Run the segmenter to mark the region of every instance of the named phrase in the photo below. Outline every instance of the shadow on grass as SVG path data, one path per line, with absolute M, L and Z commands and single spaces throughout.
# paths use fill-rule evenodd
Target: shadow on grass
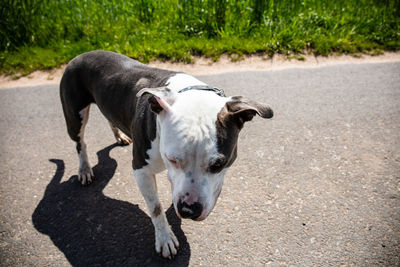
M 76 175 L 71 177 L 68 181 L 60 183 L 64 175 L 65 166 L 62 160 L 53 159 L 49 160 L 57 165 L 57 170 L 47 187 L 43 198 L 36 208 L 32 216 L 33 224 L 38 231 L 49 236 L 55 245 L 63 252 L 70 263 L 75 266 L 187 266 L 190 258 L 190 247 L 181 228 L 181 221 L 176 215 L 172 205 L 167 212 L 167 217 L 180 244 L 178 255 L 171 261 L 164 259 L 157 255 L 154 248 L 154 229 L 150 217 L 135 204 L 110 198 L 104 195 L 102 191 L 113 176 L 117 167 L 117 162 L 109 156 L 110 151 L 118 145 L 114 144 L 105 148 L 97 153 L 99 162 L 93 169 L 96 179 L 89 187 L 82 187 L 78 181 Z

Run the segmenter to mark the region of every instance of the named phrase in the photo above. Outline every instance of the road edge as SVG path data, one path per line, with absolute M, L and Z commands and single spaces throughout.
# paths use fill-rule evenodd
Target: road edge
M 291 59 L 286 56 L 276 55 L 271 58 L 264 56 L 245 56 L 241 60 L 234 62 L 227 56 L 222 56 L 219 61 L 214 62 L 210 59 L 199 57 L 195 58 L 194 64 L 176 63 L 157 61 L 149 63 L 150 66 L 172 70 L 180 72 L 184 72 L 195 76 L 217 74 L 232 72 L 255 71 L 275 71 L 292 68 L 313 68 L 344 64 L 358 64 L 375 63 L 400 62 L 400 51 L 395 52 L 386 52 L 380 55 L 374 56 L 364 54 L 356 56 L 346 55 L 333 55 L 325 57 L 321 56 L 306 55 L 297 59 Z M 8 76 L 0 75 L 0 89 L 23 87 L 52 84 L 59 84 L 66 65 L 66 64 L 61 67 L 47 71 L 36 71 L 28 75 L 15 80 L 12 76 Z

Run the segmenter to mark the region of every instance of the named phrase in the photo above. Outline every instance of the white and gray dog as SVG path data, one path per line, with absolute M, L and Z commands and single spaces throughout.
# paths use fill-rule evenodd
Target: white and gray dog
M 146 202 L 155 228 L 155 250 L 164 257 L 170 258 L 176 254 L 179 244 L 169 225 L 157 194 L 155 175 L 166 169 L 168 170 L 168 178 L 172 185 L 173 203 L 177 215 L 181 218 L 188 218 L 198 221 L 204 220 L 211 212 L 221 191 L 224 175 L 236 158 L 238 134 L 245 122 L 250 120 L 256 115 L 270 119 L 274 114 L 268 106 L 244 98 L 240 96 L 225 97 L 222 90 L 210 86 L 187 74 L 149 67 L 128 57 L 116 53 L 103 51 L 93 51 L 77 56 L 68 64 L 60 84 L 60 95 L 69 136 L 75 141 L 79 158 L 79 167 L 78 178 L 83 185 L 91 184 L 94 177 L 88 158 L 84 138 L 85 127 L 88 120 L 90 104 L 95 102 L 102 113 L 106 117 L 119 144 L 133 144 L 133 159 L 132 163 L 137 183 Z

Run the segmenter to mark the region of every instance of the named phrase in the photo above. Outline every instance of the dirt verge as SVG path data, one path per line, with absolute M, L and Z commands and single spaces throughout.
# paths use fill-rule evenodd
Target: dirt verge
M 289 68 L 310 68 L 333 65 L 342 64 L 376 63 L 387 62 L 393 62 L 400 61 L 400 51 L 396 52 L 385 52 L 384 54 L 376 56 L 361 55 L 357 57 L 347 55 L 322 57 L 306 56 L 300 60 L 296 59 L 289 59 L 283 56 L 277 55 L 272 58 L 260 56 L 252 56 L 246 57 L 242 60 L 233 62 L 226 56 L 222 57 L 218 62 L 214 62 L 209 59 L 201 58 L 195 58 L 195 64 L 175 63 L 156 61 L 150 63 L 149 65 L 156 67 L 185 72 L 192 75 L 202 75 L 226 73 L 225 72 L 279 70 Z M 36 71 L 27 76 L 15 80 L 10 76 L 0 75 L 0 88 L 10 88 L 48 84 L 52 84 L 59 83 L 63 72 L 66 65 L 61 66 L 63 67 L 47 71 Z

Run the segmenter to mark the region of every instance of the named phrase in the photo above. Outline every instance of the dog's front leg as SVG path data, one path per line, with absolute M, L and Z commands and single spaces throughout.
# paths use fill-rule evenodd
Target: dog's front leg
M 155 177 L 155 175 L 147 171 L 143 169 L 135 170 L 134 172 L 138 185 L 148 207 L 155 230 L 155 248 L 157 252 L 166 258 L 172 258 L 177 252 L 177 248 L 179 247 L 179 243 L 177 239 L 171 229 L 168 222 L 164 211 L 159 200 L 157 192 L 157 187 Z

